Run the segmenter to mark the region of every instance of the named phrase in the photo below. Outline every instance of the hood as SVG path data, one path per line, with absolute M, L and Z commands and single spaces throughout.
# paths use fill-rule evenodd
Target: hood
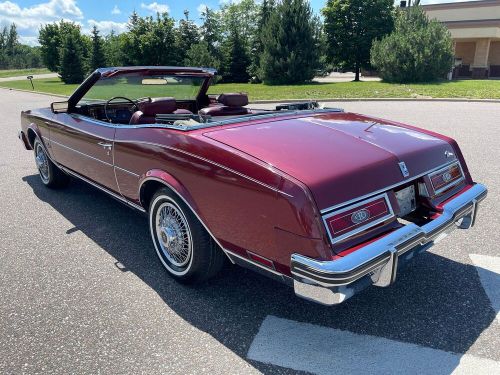
M 251 124 L 207 132 L 206 136 L 237 149 L 261 160 L 299 180 L 309 187 L 320 209 L 324 209 L 389 186 L 407 181 L 419 175 L 450 161 L 445 155 L 445 151 L 453 152 L 451 145 L 440 139 L 381 120 L 350 113 L 330 113 L 307 117 L 278 120 L 263 123 Z M 405 162 L 410 175 L 405 178 L 399 166 L 398 162 Z

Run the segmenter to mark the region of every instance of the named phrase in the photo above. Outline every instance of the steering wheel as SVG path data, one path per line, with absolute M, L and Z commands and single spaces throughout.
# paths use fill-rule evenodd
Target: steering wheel
M 131 103 L 133 106 L 131 112 L 131 113 L 135 112 L 138 108 L 138 102 L 128 98 L 121 96 L 117 96 L 110 98 L 105 104 L 104 109 L 104 113 L 106 118 L 108 122 L 112 122 L 111 121 L 108 115 L 108 107 L 111 102 L 116 99 L 122 99 L 126 101 Z

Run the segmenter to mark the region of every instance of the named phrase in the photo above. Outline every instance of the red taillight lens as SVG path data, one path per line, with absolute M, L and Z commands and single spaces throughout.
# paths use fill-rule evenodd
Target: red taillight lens
M 435 195 L 436 195 L 458 184 L 463 178 L 462 172 L 460 167 L 458 163 L 453 164 L 433 173 L 429 176 Z
M 337 211 L 325 216 L 324 220 L 328 228 L 332 242 L 337 242 L 369 227 L 374 226 L 393 216 L 393 213 L 386 194 L 383 194 Z

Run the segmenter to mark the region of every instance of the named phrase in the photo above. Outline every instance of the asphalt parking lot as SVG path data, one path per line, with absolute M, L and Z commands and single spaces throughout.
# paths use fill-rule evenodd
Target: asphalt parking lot
M 54 191 L 44 188 L 39 180 L 31 152 L 25 151 L 17 138 L 20 110 L 49 105 L 53 97 L 0 89 L 0 101 L 3 113 L 0 119 L 0 374 L 68 373 L 133 374 L 178 373 L 186 374 L 309 373 L 327 374 L 363 372 L 367 374 L 410 373 L 448 374 L 452 372 L 482 374 L 500 373 L 500 215 L 500 104 L 464 102 L 363 102 L 329 103 L 347 110 L 403 121 L 452 136 L 459 142 L 474 178 L 489 187 L 489 195 L 480 210 L 476 227 L 469 231 L 457 231 L 411 263 L 398 277 L 397 283 L 389 288 L 372 288 L 336 307 L 325 307 L 297 299 L 290 288 L 238 267 L 227 267 L 222 275 L 206 285 L 195 287 L 182 286 L 167 277 L 156 257 L 144 217 L 83 183 L 74 181 L 66 190 Z

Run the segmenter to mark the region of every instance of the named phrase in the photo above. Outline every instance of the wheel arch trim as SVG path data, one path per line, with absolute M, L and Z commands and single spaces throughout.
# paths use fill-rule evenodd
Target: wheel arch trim
M 161 170 L 153 170 L 148 172 L 147 172 L 140 182 L 139 191 L 139 198 L 144 208 L 149 212 L 149 207 L 144 207 L 142 200 L 142 192 L 146 182 L 151 181 L 156 181 L 166 186 L 184 202 L 199 221 L 208 233 L 217 244 L 232 263 L 235 263 L 230 255 L 231 252 L 224 248 L 220 242 L 208 227 L 195 208 L 197 206 L 189 200 L 193 200 L 191 196 L 180 182 L 170 174 Z

